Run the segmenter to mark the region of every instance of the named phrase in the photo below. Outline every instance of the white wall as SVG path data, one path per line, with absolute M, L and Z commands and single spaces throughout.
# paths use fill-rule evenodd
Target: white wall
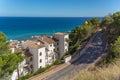
M 15 52 L 15 48 L 10 48 L 11 52 L 14 53 Z
M 23 60 L 21 63 L 20 62 L 18 66 L 19 72 L 20 77 L 21 76 L 23 72 L 24 75 L 24 70 L 23 69 L 26 62 L 26 60 Z M 18 75 L 17 70 L 18 69 L 14 70 L 12 75 L 11 76 L 11 80 L 15 80 L 18 79 Z
M 40 48 L 38 51 L 38 62 L 37 60 L 38 64 L 38 68 L 40 68 L 40 66 L 43 67 L 45 67 L 46 64 L 44 63 L 46 63 L 45 58 L 46 54 L 45 50 L 45 46 L 44 48 Z M 40 52 L 42 52 L 42 55 L 40 57 Z M 42 62 L 40 64 L 40 60 L 41 58 Z
M 72 57 L 70 56 L 68 56 L 64 59 L 65 63 L 66 63 L 70 61 Z
M 65 39 L 69 39 L 69 35 L 65 35 L 64 38 L 64 53 L 68 51 L 69 43 L 65 41 L 67 40 Z M 67 47 L 66 45 L 67 43 Z

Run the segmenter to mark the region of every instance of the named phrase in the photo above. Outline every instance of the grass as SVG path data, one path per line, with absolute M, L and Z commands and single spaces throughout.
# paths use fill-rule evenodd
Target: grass
M 120 59 L 116 60 L 115 62 L 108 65 L 106 66 L 108 67 L 105 66 L 101 68 L 95 67 L 93 65 L 91 66 L 87 69 L 85 69 L 77 73 L 73 74 L 73 76 L 65 77 L 65 79 L 63 80 L 120 80 Z

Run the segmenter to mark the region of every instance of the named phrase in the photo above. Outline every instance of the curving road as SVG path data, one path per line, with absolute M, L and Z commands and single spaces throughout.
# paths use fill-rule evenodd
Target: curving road
M 104 53 L 105 45 L 105 43 L 100 32 L 98 32 L 94 35 L 93 36 L 84 49 L 82 49 L 79 53 L 78 51 L 77 59 L 75 60 L 73 59 L 71 63 L 72 64 L 67 67 L 59 71 L 54 74 L 52 74 L 52 75 L 45 78 L 42 80 L 63 80 L 65 76 L 69 76 L 68 77 L 72 75 L 76 72 L 86 68 L 89 64 L 95 61 L 100 55 Z

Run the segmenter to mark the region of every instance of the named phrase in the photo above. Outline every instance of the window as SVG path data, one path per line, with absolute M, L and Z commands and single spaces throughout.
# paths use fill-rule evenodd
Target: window
M 40 59 L 40 64 L 42 61 L 42 59 Z
M 49 46 L 52 47 L 52 44 Z
M 57 51 L 59 51 L 59 48 L 57 48 Z
M 30 57 L 30 61 L 34 60 L 32 59 L 34 58 Z
M 42 66 L 39 67 L 42 68 Z
M 33 68 L 33 65 L 30 65 L 30 68 Z
M 54 51 L 55 53 L 55 48 Z
M 40 52 L 40 57 L 42 54 L 42 52 Z

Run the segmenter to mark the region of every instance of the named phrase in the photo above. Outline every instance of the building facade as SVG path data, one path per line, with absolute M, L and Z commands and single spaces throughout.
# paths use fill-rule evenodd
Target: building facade
M 48 65 L 53 64 L 56 59 L 60 59 L 64 53 L 66 53 L 68 50 L 68 45 L 69 47 L 67 40 L 68 38 L 69 40 L 69 35 L 64 33 L 55 33 L 55 35 L 53 36 L 36 36 L 32 37 L 36 39 L 34 40 L 28 40 L 22 43 L 22 48 L 24 51 L 25 56 L 26 54 L 26 62 L 28 66 L 29 70 L 29 72 L 36 72 L 39 68 L 46 67 Z
M 65 33 L 63 33 L 57 32 L 59 33 L 55 33 L 53 37 L 56 41 L 55 48 L 55 50 L 58 54 L 58 58 L 61 58 L 65 52 L 66 53 L 68 51 L 69 43 L 66 41 L 69 39 L 69 35 Z
M 24 47 L 22 47 L 25 51 L 26 59 L 30 72 L 35 72 L 40 68 L 44 67 L 53 63 L 56 59 L 54 49 L 55 48 L 54 45 L 54 40 L 51 38 L 47 36 L 39 37 L 41 36 L 36 36 L 36 38 L 35 36 L 36 40 L 29 40 L 23 43 L 22 46 Z

